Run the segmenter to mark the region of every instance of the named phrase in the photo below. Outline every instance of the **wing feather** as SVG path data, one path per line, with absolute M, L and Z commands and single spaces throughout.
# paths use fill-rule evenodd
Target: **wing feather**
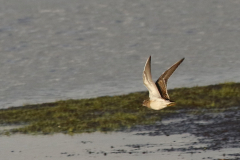
M 162 98 L 161 97 L 161 96 L 155 83 L 153 82 L 151 74 L 151 55 L 146 62 L 143 72 L 143 82 L 146 87 L 149 91 L 149 95 L 150 99 Z
M 183 61 L 186 58 L 182 58 L 182 59 L 173 65 L 163 73 L 155 83 L 162 97 L 167 100 L 170 100 L 170 98 L 167 91 L 167 82 L 169 78 L 177 68 Z

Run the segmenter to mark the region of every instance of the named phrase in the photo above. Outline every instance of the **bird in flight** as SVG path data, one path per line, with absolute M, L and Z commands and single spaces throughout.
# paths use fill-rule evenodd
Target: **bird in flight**
M 169 78 L 179 65 L 183 62 L 184 58 L 183 58 L 179 61 L 173 65 L 162 74 L 155 83 L 153 82 L 151 72 L 151 56 L 147 59 L 143 72 L 143 82 L 146 87 L 149 91 L 149 99 L 144 100 L 142 105 L 155 110 L 159 110 L 164 108 L 168 106 L 172 106 L 176 104 L 175 103 L 171 101 L 167 91 L 167 82 Z

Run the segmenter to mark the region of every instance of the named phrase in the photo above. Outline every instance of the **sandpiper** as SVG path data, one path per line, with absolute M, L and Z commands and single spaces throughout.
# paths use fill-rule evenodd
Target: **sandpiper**
M 171 101 L 167 91 L 167 82 L 169 78 L 179 65 L 181 64 L 184 59 L 185 58 L 183 58 L 179 61 L 173 65 L 162 74 L 155 83 L 153 82 L 151 74 L 151 56 L 147 59 L 143 72 L 143 82 L 146 87 L 149 91 L 149 99 L 143 101 L 143 106 L 156 110 L 159 110 L 165 108 L 165 107 L 174 105 L 175 103 Z

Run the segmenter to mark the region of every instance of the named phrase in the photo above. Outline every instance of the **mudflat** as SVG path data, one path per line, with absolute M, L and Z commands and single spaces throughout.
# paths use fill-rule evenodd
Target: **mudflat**
M 240 145 L 240 134 L 239 130 L 240 116 L 240 107 L 231 107 L 221 112 L 212 109 L 204 110 L 201 113 L 195 114 L 193 109 L 191 113 L 183 108 L 174 114 L 163 117 L 162 122 L 157 122 L 153 125 L 137 126 L 131 129 L 117 132 L 100 133 L 100 132 L 77 134 L 72 136 L 63 134 L 47 135 L 27 135 L 17 134 L 9 136 L 1 136 L 0 154 L 3 159 L 10 160 L 18 159 L 16 160 L 48 159 L 52 160 L 71 159 L 97 159 L 101 160 L 120 159 L 138 160 L 145 159 L 160 159 L 164 160 L 175 159 L 199 160 L 206 159 L 233 159 L 235 160 L 240 159 L 239 151 Z

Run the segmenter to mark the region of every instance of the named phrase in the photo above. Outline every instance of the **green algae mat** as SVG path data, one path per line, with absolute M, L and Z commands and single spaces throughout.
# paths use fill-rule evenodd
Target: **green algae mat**
M 57 101 L 57 102 L 15 107 L 0 110 L 0 127 L 3 126 L 19 125 L 19 127 L 13 129 L 0 131 L 0 134 L 10 135 L 15 133 L 38 134 L 66 133 L 69 134 L 100 131 L 106 132 L 109 131 L 114 131 L 138 125 L 154 124 L 155 122 L 160 121 L 163 116 L 176 113 L 177 110 L 182 109 L 188 109 L 190 113 L 194 109 L 196 114 L 196 110 L 204 109 L 204 110 L 216 108 L 216 110 L 221 110 L 230 107 L 240 105 L 240 83 L 231 83 L 233 82 L 207 86 L 187 88 L 178 88 L 169 90 L 169 94 L 172 100 L 176 102 L 176 106 L 168 107 L 158 111 L 152 110 L 142 106 L 142 101 L 148 97 L 148 92 L 139 92 L 118 96 L 109 96 L 87 99 L 75 100 Z

